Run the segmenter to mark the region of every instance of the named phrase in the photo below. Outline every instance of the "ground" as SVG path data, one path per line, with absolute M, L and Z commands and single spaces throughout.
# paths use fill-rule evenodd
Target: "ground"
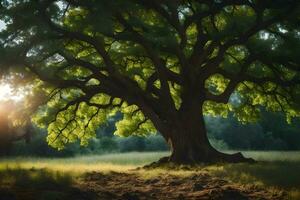
M 48 200 L 92 200 L 96 199 L 107 200 L 115 199 L 130 200 L 155 199 L 198 199 L 235 200 L 258 199 L 263 200 L 300 199 L 300 152 L 245 152 L 246 156 L 252 156 L 260 161 L 255 164 L 230 164 L 206 165 L 194 167 L 182 166 L 176 167 L 170 166 L 158 169 L 144 169 L 139 167 L 167 154 L 166 153 L 133 153 L 56 159 L 18 158 L 0 159 L 0 200 L 33 200 L 37 199 Z
M 88 173 L 84 179 L 79 182 L 77 187 L 98 199 L 114 199 L 139 200 L 158 199 L 167 200 L 175 199 L 182 200 L 186 199 L 191 200 L 206 200 L 210 199 L 221 200 L 230 200 L 234 199 L 243 200 L 252 199 L 279 200 L 284 198 L 285 194 L 280 191 L 270 191 L 257 187 L 247 187 L 227 181 L 223 179 L 213 177 L 206 172 L 200 172 L 184 177 L 166 174 L 156 176 L 152 178 L 144 179 L 137 174 L 133 173 L 117 173 L 112 173 L 107 174 L 95 173 Z

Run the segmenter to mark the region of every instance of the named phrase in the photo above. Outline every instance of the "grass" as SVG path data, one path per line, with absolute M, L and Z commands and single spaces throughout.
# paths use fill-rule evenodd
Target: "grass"
M 168 154 L 167 152 L 159 152 L 143 153 L 133 152 L 131 153 L 116 154 L 96 155 L 84 156 L 80 156 L 69 158 L 31 158 L 21 157 L 0 159 L 0 169 L 12 168 L 35 169 L 41 169 L 46 168 L 63 172 L 71 172 L 74 174 L 79 174 L 91 171 L 125 171 L 136 168 L 143 165 L 148 164 Z
M 25 200 L 29 199 L 34 200 L 42 199 L 47 200 L 55 200 L 71 199 L 68 194 L 71 189 L 74 182 L 74 178 L 71 174 L 63 173 L 59 171 L 54 171 L 46 169 L 24 169 L 14 167 L 16 168 L 8 168 L 0 170 L 0 199 L 10 200 L 11 199 L 17 200 L 19 199 Z
M 64 187 L 71 184 L 72 182 L 72 176 L 69 174 L 65 174 L 58 171 L 53 171 L 44 169 L 36 170 L 33 169 L 29 170 L 19 168 L 15 168 L 13 169 L 7 168 L 6 170 L 0 171 L 0 183 L 1 185 L 12 186 L 12 185 L 24 188 L 42 188 L 46 187 L 50 189 L 54 187 Z
M 76 178 L 87 172 L 93 171 L 110 172 L 108 171 L 131 172 L 131 170 L 157 160 L 161 157 L 168 155 L 168 152 L 158 152 L 144 153 L 132 152 L 134 153 L 112 154 L 104 155 L 80 156 L 72 158 L 23 158 L 25 157 L 0 159 L 0 185 L 12 185 L 20 188 L 25 187 L 33 188 L 44 187 L 48 188 L 55 187 L 65 188 L 70 186 Z M 139 171 L 142 177 L 146 177 L 155 176 L 159 174 L 171 173 L 180 176 L 188 176 L 200 170 L 222 178 L 230 180 L 236 183 L 248 184 L 252 184 L 265 187 L 277 189 L 283 189 L 287 191 L 290 199 L 300 199 L 300 152 L 273 152 L 275 151 L 263 152 L 248 151 L 243 153 L 247 157 L 252 157 L 260 162 L 253 164 L 220 164 L 208 166 L 204 165 L 190 171 L 183 170 L 171 171 L 167 171 L 164 169 L 144 171 L 146 170 Z
M 237 183 L 248 185 L 250 184 L 263 187 L 267 187 L 276 190 L 285 190 L 288 194 L 290 199 L 300 199 L 300 161 L 262 161 L 255 164 L 229 164 L 210 166 L 206 167 L 210 174 L 227 179 L 231 180 L 232 182 Z
M 246 157 L 251 157 L 258 161 L 267 161 L 272 162 L 276 161 L 293 162 L 300 162 L 300 151 L 242 151 L 243 155 Z M 236 151 L 229 151 L 229 153 L 234 152 Z

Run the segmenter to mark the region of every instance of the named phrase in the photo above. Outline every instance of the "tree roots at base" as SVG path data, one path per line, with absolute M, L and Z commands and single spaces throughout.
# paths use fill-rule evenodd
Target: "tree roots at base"
M 185 160 L 179 161 L 181 160 L 175 160 L 177 161 L 172 160 L 172 156 L 168 156 L 160 158 L 158 161 L 149 164 L 144 166 L 143 168 L 146 169 L 162 168 L 183 169 L 188 170 L 198 166 L 209 164 L 226 163 L 247 163 L 252 164 L 257 162 L 253 159 L 244 157 L 240 152 L 233 154 L 227 154 L 219 152 L 217 156 L 209 160 L 204 161 L 202 160 L 196 161 L 198 160 L 193 160 L 189 161 Z

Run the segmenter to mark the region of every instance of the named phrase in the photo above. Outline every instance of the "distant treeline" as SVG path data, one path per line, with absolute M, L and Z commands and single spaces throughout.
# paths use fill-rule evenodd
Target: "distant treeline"
M 272 113 L 264 111 L 261 114 L 261 119 L 257 123 L 241 124 L 232 114 L 227 118 L 219 118 L 207 117 L 206 120 L 209 138 L 210 138 L 212 143 L 216 145 L 217 148 L 222 149 L 247 150 L 300 150 L 300 120 L 298 119 L 293 121 L 292 124 L 288 124 L 285 117 L 283 113 Z
M 168 146 L 161 135 L 157 134 L 151 134 L 146 137 L 138 136 L 122 137 L 116 136 L 113 134 L 115 130 L 115 122 L 123 116 L 119 114 L 107 121 L 107 123 L 96 131 L 97 135 L 96 138 L 91 139 L 88 146 L 80 146 L 79 142 L 72 144 L 67 145 L 64 150 L 59 151 L 50 147 L 46 141 L 47 133 L 45 130 L 36 130 L 34 136 L 29 144 L 27 144 L 23 141 L 16 142 L 13 146 L 10 155 L 17 156 L 40 156 L 53 157 L 51 156 L 59 157 L 72 156 L 80 154 L 100 154 L 117 152 L 144 151 L 165 151 L 170 150 Z
M 246 124 L 242 124 L 236 120 L 232 114 L 228 118 L 214 117 L 206 117 L 206 122 L 208 131 L 208 135 L 213 146 L 222 150 L 232 149 L 245 150 L 300 150 L 300 123 L 296 121 L 292 124 L 287 123 L 283 114 L 277 113 L 262 112 L 262 119 L 256 123 Z M 72 156 L 80 154 L 99 154 L 115 152 L 144 151 L 165 151 L 170 148 L 159 134 L 152 134 L 148 137 L 132 136 L 126 138 L 113 135 L 115 128 L 115 121 L 123 116 L 117 115 L 109 120 L 105 125 L 97 130 L 97 137 L 91 140 L 88 146 L 82 148 L 79 143 L 69 144 L 64 150 L 59 151 L 48 146 L 46 139 L 47 133 L 43 130 L 37 130 L 29 144 L 27 144 L 23 141 L 15 142 L 10 152 L 10 155 L 31 156 Z

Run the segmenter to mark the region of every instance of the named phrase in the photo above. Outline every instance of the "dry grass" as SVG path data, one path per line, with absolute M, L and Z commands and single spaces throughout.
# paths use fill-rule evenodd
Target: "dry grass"
M 266 187 L 270 190 L 278 191 L 283 189 L 288 192 L 289 199 L 300 199 L 300 152 L 245 152 L 245 156 L 252 157 L 260 161 L 255 164 L 223 164 L 206 166 L 205 165 L 190 169 L 180 168 L 177 170 L 159 169 L 151 170 L 133 170 L 136 168 L 155 161 L 159 158 L 168 154 L 167 152 L 140 153 L 115 154 L 96 156 L 83 156 L 72 158 L 46 159 L 47 158 L 8 158 L 0 160 L 0 180 L 2 185 L 8 182 L 13 183 L 17 183 L 28 185 L 45 185 L 47 182 L 67 185 L 71 183 L 74 178 L 80 177 L 87 172 L 96 171 L 104 173 L 112 171 L 131 173 L 138 173 L 140 177 L 146 179 L 169 174 L 184 177 L 199 173 L 205 173 L 245 185 L 253 185 Z
M 142 153 L 132 152 L 134 153 L 114 154 L 85 156 L 81 156 L 69 158 L 29 158 L 23 157 L 0 159 L 0 170 L 4 170 L 8 168 L 13 169 L 13 168 L 32 169 L 50 169 L 56 171 L 66 172 L 70 172 L 73 174 L 81 174 L 86 172 L 95 171 L 99 171 L 103 172 L 110 171 L 124 172 L 152 162 L 163 156 L 167 155 L 167 152 Z

